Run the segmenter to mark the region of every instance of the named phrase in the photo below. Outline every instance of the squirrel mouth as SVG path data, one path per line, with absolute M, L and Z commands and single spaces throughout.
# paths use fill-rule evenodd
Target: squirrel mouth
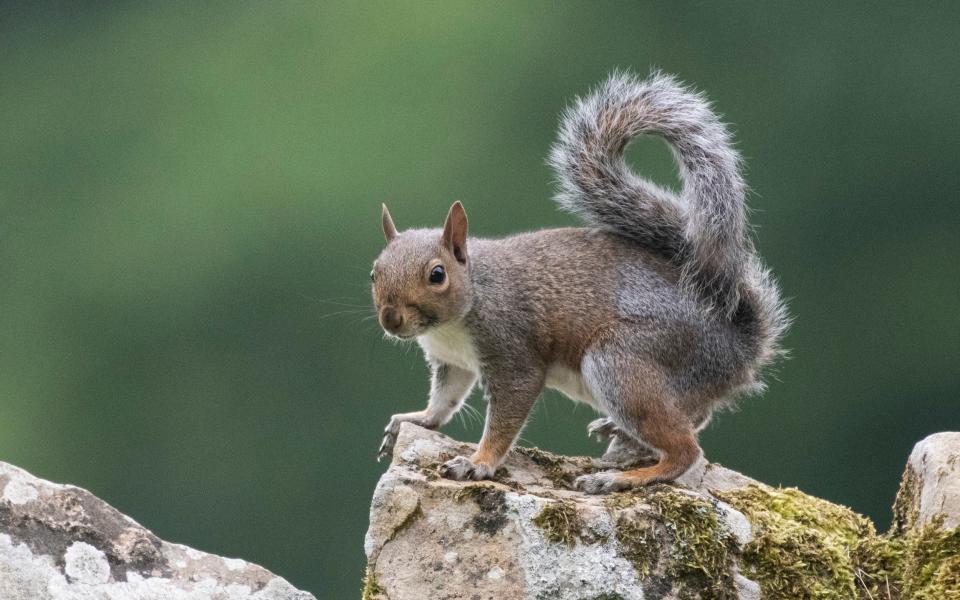
M 402 340 L 406 341 L 411 340 L 422 334 L 422 332 L 412 331 L 398 332 L 394 332 L 384 329 L 384 331 L 390 336 Z

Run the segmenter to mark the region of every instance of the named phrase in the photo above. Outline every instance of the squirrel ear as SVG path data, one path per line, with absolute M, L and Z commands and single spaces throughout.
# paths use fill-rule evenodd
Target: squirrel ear
M 460 201 L 455 201 L 451 207 L 448 213 L 444 227 L 442 239 L 444 245 L 452 251 L 458 262 L 465 264 L 467 259 L 467 236 L 468 224 L 465 211 Z
M 397 230 L 395 226 L 386 204 L 382 204 L 382 224 L 383 232 L 388 243 L 394 239 L 397 235 Z

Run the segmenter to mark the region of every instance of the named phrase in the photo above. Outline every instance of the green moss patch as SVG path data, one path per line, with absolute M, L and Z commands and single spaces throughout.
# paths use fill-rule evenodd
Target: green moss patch
M 498 500 L 502 501 L 503 492 L 494 486 L 489 484 L 470 484 L 463 487 L 456 492 L 453 497 L 456 502 L 461 503 L 468 501 L 473 501 L 479 504 L 487 504 Z
M 574 476 L 563 468 L 564 460 L 558 456 L 537 448 L 515 447 L 514 451 L 530 459 L 541 468 L 546 478 L 552 482 L 555 487 L 568 488 L 572 486 Z
M 662 523 L 671 534 L 672 542 L 671 560 L 667 575 L 681 583 L 680 597 L 714 598 L 718 600 L 737 598 L 731 570 L 735 542 L 731 534 L 721 522 L 715 506 L 708 501 L 675 491 L 663 491 L 652 494 L 647 500 L 659 516 Z
M 902 534 L 913 527 L 917 519 L 917 509 L 919 502 L 918 477 L 909 464 L 904 471 L 899 489 L 893 507 L 893 529 L 895 533 Z
M 875 537 L 873 526 L 868 520 L 848 509 L 807 495 L 795 489 L 773 489 L 751 486 L 717 495 L 747 516 L 754 528 L 754 539 L 742 550 L 745 574 L 759 582 L 766 599 L 848 599 L 857 597 L 857 579 L 853 556 L 862 539 Z M 880 548 L 875 548 L 870 556 L 875 556 Z
M 533 519 L 533 523 L 542 530 L 546 539 L 555 543 L 562 543 L 571 547 L 575 545 L 577 539 L 581 539 L 584 526 L 583 521 L 572 502 L 566 501 L 548 502 Z
M 746 575 L 759 582 L 765 599 L 839 599 L 858 598 L 862 600 L 960 600 L 960 528 L 942 530 L 942 519 L 917 529 L 913 505 L 916 482 L 909 469 L 904 477 L 895 511 L 895 521 L 891 532 L 878 536 L 870 521 L 845 507 L 812 497 L 794 489 L 773 489 L 754 486 L 716 495 L 747 516 L 754 528 L 754 538 L 742 551 L 742 563 Z
M 629 509 L 641 503 L 651 507 L 650 517 L 624 512 L 619 516 L 617 524 L 617 538 L 622 556 L 631 562 L 644 578 L 655 570 L 661 557 L 660 540 L 669 539 L 665 564 L 665 577 L 675 584 L 679 598 L 710 598 L 720 600 L 737 598 L 731 570 L 736 550 L 735 540 L 721 520 L 714 503 L 685 493 L 669 486 L 662 485 L 611 495 L 604 502 L 611 510 Z M 658 535 L 658 530 L 662 530 L 664 535 Z
M 907 537 L 906 548 L 906 557 L 903 563 L 902 597 L 918 600 L 960 599 L 960 527 L 942 531 L 942 518 L 922 528 L 915 534 Z
M 906 555 L 906 542 L 900 538 L 889 535 L 869 536 L 861 540 L 855 548 L 851 558 L 854 575 L 860 598 L 867 600 L 893 599 L 898 598 L 902 580 L 903 566 Z
M 620 517 L 616 525 L 616 538 L 619 544 L 619 553 L 632 564 L 637 572 L 643 577 L 647 577 L 655 570 L 659 557 L 659 543 L 656 537 L 654 525 L 650 522 L 635 518 Z
M 362 600 L 387 600 L 386 592 L 378 583 L 374 569 L 368 566 L 365 572 L 362 591 Z

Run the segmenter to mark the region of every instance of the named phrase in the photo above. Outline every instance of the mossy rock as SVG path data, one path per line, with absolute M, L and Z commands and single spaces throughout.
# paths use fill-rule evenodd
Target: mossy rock
M 745 514 L 754 526 L 754 538 L 742 551 L 742 563 L 745 574 L 759 582 L 765 599 L 800 599 L 929 600 L 960 599 L 960 529 L 943 530 L 939 521 L 918 529 L 902 529 L 903 524 L 896 523 L 890 533 L 878 535 L 869 520 L 848 509 L 805 494 L 795 489 L 775 489 L 752 486 L 744 489 L 717 494 L 724 500 Z
M 960 528 L 941 530 L 942 520 L 927 525 L 906 540 L 905 549 L 906 555 L 903 561 L 903 582 L 902 587 L 903 597 L 918 600 L 960 600 Z
M 663 575 L 674 584 L 679 598 L 710 598 L 720 600 L 737 598 L 737 594 L 733 579 L 733 567 L 737 550 L 734 537 L 721 520 L 716 503 L 671 486 L 660 485 L 629 492 L 614 494 L 605 499 L 605 504 L 611 511 L 620 512 L 616 526 L 616 534 L 622 556 L 631 562 L 642 578 L 648 578 L 662 563 Z M 638 512 L 630 510 L 639 506 L 649 508 Z
M 364 578 L 363 583 L 361 600 L 386 600 L 386 594 L 384 589 L 378 584 L 375 572 L 371 567 L 367 567 Z
M 555 543 L 562 543 L 572 547 L 577 539 L 581 539 L 584 524 L 574 504 L 568 501 L 548 502 L 533 519 L 533 523 L 543 530 L 546 539 Z

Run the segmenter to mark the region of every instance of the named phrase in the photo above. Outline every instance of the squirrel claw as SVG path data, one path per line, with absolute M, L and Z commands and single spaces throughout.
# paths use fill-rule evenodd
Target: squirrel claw
M 377 462 L 392 455 L 392 453 L 396 439 L 396 435 L 388 432 L 384 436 L 376 456 Z

